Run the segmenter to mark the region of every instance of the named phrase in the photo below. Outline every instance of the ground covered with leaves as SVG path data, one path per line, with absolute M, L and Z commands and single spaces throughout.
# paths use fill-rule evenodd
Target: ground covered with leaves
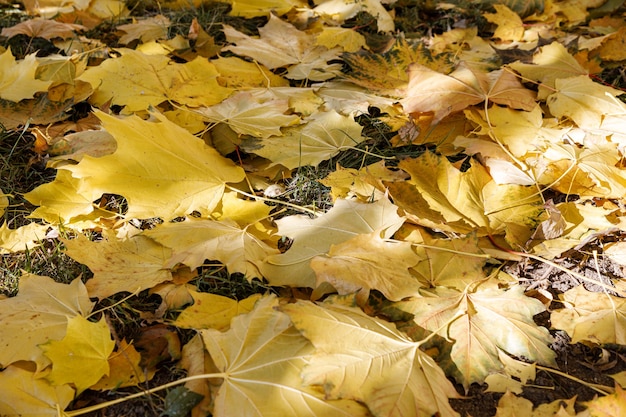
M 39 416 L 294 416 L 626 416 L 626 302 L 626 106 L 623 101 L 626 28 L 623 1 L 420 1 L 398 0 L 120 1 L 1 0 L 0 5 L 0 257 L 0 414 Z

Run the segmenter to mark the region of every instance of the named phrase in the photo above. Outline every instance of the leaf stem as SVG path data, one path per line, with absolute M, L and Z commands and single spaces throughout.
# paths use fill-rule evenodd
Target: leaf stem
M 66 412 L 58 416 L 71 417 L 82 415 L 108 407 L 117 404 L 147 395 L 175 386 L 191 381 L 202 379 L 224 378 L 228 375 L 225 373 L 214 373 L 210 374 L 203 374 L 186 377 L 179 380 L 175 381 L 133 394 L 127 396 L 88 407 Z

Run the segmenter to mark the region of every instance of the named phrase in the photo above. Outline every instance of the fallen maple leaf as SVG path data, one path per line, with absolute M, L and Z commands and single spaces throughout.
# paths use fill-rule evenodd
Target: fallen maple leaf
M 501 69 L 487 73 L 462 64 L 449 75 L 445 75 L 418 64 L 412 64 L 409 69 L 409 86 L 402 104 L 407 113 L 435 112 L 433 123 L 437 123 L 447 115 L 464 109 L 472 105 L 490 102 L 528 111 L 532 110 L 537 106 L 535 93 L 523 87 L 516 75 L 511 72 Z
M 589 341 L 600 344 L 626 344 L 626 300 L 609 294 L 588 291 L 580 285 L 567 291 L 559 297 L 563 303 L 564 308 L 553 311 L 551 315 L 552 327 L 564 330 L 572 337 L 572 343 L 577 343 L 583 341 Z
M 226 0 L 226 2 L 231 4 L 232 8 L 229 14 L 233 16 L 237 16 L 247 18 L 262 16 L 282 15 L 288 12 L 294 8 L 305 7 L 306 2 L 302 0 Z
M 522 40 L 525 31 L 523 22 L 519 15 L 503 4 L 493 4 L 493 7 L 496 11 L 496 13 L 486 13 L 483 15 L 489 22 L 497 24 L 493 37 L 505 41 L 512 41 L 516 42 Z
M 144 43 L 155 40 L 166 39 L 168 35 L 169 28 L 171 24 L 170 19 L 162 15 L 156 15 L 158 16 L 149 17 L 136 22 L 117 26 L 117 29 L 126 33 L 120 37 L 119 42 L 122 44 L 127 44 L 137 39 L 141 40 Z
M 90 67 L 76 79 L 90 83 L 96 91 L 90 98 L 91 102 L 101 107 L 107 103 L 124 106 L 127 112 L 144 111 L 165 101 L 171 100 L 179 104 L 193 107 L 206 106 L 218 103 L 230 95 L 232 90 L 221 86 L 217 81 L 218 72 L 212 64 L 201 57 L 184 64 L 173 64 L 168 57 L 161 55 L 148 55 L 134 50 L 122 48 L 117 50 L 122 56 L 108 59 L 96 67 Z
M 94 275 L 86 284 L 90 297 L 95 297 L 101 299 L 120 292 L 138 292 L 152 287 L 162 282 L 172 280 L 171 270 L 166 267 L 172 251 L 144 235 L 139 235 L 123 240 L 111 236 L 100 242 L 92 242 L 80 234 L 75 240 L 63 240 L 67 255 L 90 268 Z
M 90 312 L 94 304 L 89 299 L 86 288 L 80 279 L 75 279 L 68 285 L 54 282 L 51 278 L 29 274 L 23 274 L 20 278 L 18 296 L 2 300 L 3 307 L 0 311 L 0 363 L 3 368 L 12 363 L 23 360 L 36 362 L 38 372 L 51 363 L 38 346 L 51 340 L 60 339 L 66 334 L 68 319 L 77 316 L 85 316 Z
M 481 381 L 489 374 L 501 370 L 503 366 L 499 358 L 499 351 L 546 365 L 554 366 L 555 353 L 548 346 L 553 340 L 547 329 L 536 325 L 533 320 L 533 316 L 545 310 L 545 306 L 538 300 L 525 296 L 523 288 L 516 286 L 508 290 L 496 288 L 478 288 L 472 291 L 468 289 L 462 292 L 437 287 L 433 292 L 433 296 L 413 299 L 396 303 L 395 307 L 414 315 L 414 322 L 421 328 L 431 332 L 436 332 L 453 343 L 450 355 L 440 362 L 443 369 L 467 389 L 471 383 Z
M 92 390 L 113 390 L 119 388 L 131 386 L 135 386 L 152 378 L 152 375 L 147 375 L 140 366 L 141 355 L 137 351 L 133 345 L 125 341 L 127 340 L 122 340 L 117 347 L 117 350 L 111 353 L 108 359 L 109 373 L 104 375 L 98 382 L 88 387 Z
M 39 377 L 34 373 L 17 366 L 12 365 L 7 367 L 0 372 L 0 388 L 3 392 L 0 396 L 0 414 L 4 416 L 22 416 L 53 417 L 59 415 L 59 410 L 64 410 L 74 398 L 76 392 L 68 385 L 53 386 L 46 380 Z
M 40 245 L 40 242 L 46 237 L 48 226 L 39 224 L 34 222 L 21 226 L 16 229 L 10 229 L 6 221 L 0 227 L 0 254 L 5 254 L 28 250 Z
M 621 416 L 626 413 L 626 391 L 618 384 L 616 384 L 614 393 L 585 402 L 584 404 L 592 417 L 612 417 Z
M 195 268 L 203 264 L 207 259 L 220 261 L 225 265 L 230 273 L 242 273 L 249 279 L 262 277 L 258 268 L 262 261 L 268 256 L 279 254 L 278 250 L 270 246 L 254 233 L 254 224 L 242 228 L 235 222 L 229 219 L 220 221 L 190 218 L 183 222 L 167 223 L 146 232 L 145 235 L 172 249 L 172 255 L 168 264 L 171 268 L 178 263 L 183 263 L 191 268 Z
M 377 25 L 378 31 L 393 32 L 395 27 L 392 15 L 384 8 L 383 4 L 393 4 L 397 0 L 360 0 L 356 1 L 348 0 L 316 0 L 314 4 L 318 4 L 313 10 L 316 14 L 329 17 L 341 24 L 346 20 L 354 17 L 360 12 L 364 12 L 373 16 L 377 21 Z
M 22 60 L 17 62 L 10 49 L 0 54 L 0 98 L 14 102 L 18 102 L 24 99 L 29 99 L 34 97 L 37 92 L 47 91 L 52 82 L 36 79 L 35 75 L 38 65 L 35 53 L 28 55 Z
M 499 400 L 495 417 L 515 417 L 519 416 L 536 417 L 572 417 L 577 416 L 582 417 L 585 415 L 577 414 L 575 407 L 576 401 L 576 397 L 569 399 L 561 400 L 557 400 L 547 404 L 541 404 L 535 408 L 530 400 L 519 397 L 510 392 L 506 392 Z M 614 417 L 620 414 L 613 414 L 610 416 Z
M 329 399 L 352 399 L 366 404 L 374 415 L 395 417 L 406 416 L 429 416 L 437 414 L 443 417 L 458 416 L 448 402 L 448 398 L 458 398 L 457 392 L 433 359 L 419 349 L 420 344 L 412 341 L 391 324 L 364 314 L 361 310 L 337 305 L 316 305 L 310 302 L 299 301 L 282 307 L 302 334 L 311 341 L 316 350 L 303 371 L 304 384 L 322 387 Z
M 367 300 L 371 289 L 378 290 L 389 300 L 396 301 L 416 294 L 421 285 L 417 279 L 409 273 L 409 269 L 417 264 L 421 258 L 413 252 L 410 242 L 391 242 L 381 239 L 379 231 L 367 234 L 360 234 L 344 242 L 332 245 L 326 256 L 315 256 L 309 264 L 316 274 L 316 287 L 326 282 L 332 285 L 340 295 L 358 292 L 358 297 L 363 301 Z
M 281 128 L 300 123 L 299 115 L 287 114 L 289 107 L 289 102 L 285 99 L 276 99 L 264 100 L 246 91 L 242 91 L 234 94 L 219 104 L 209 107 L 196 110 L 200 114 L 213 123 L 227 123 L 229 127 L 239 134 L 246 134 L 262 138 L 266 138 L 274 135 L 278 136 L 282 135 Z
M 289 285 L 295 287 L 315 287 L 315 275 L 309 264 L 315 256 L 327 253 L 332 244 L 338 244 L 363 233 L 379 232 L 385 238 L 390 238 L 393 234 L 402 224 L 404 219 L 397 214 L 397 207 L 387 199 L 382 199 L 374 203 L 367 204 L 349 200 L 338 199 L 329 211 L 317 218 L 312 219 L 307 216 L 290 216 L 278 220 L 278 234 L 293 239 L 293 245 L 284 253 L 270 256 L 266 258 L 260 268 L 263 275 L 273 286 Z
M 337 401 L 329 401 L 319 392 L 302 384 L 301 372 L 313 352 L 313 347 L 291 324 L 289 316 L 277 310 L 278 300 L 272 296 L 261 298 L 250 313 L 237 316 L 232 320 L 230 330 L 223 333 L 215 329 L 199 330 L 207 350 L 221 373 L 223 380 L 215 398 L 213 416 L 220 417 L 236 415 L 263 416 L 278 412 L 291 415 L 295 412 L 300 416 L 335 416 L 356 417 L 369 415 L 366 408 L 356 402 L 347 400 Z
M 103 121 L 103 127 L 117 140 L 117 149 L 114 154 L 98 158 L 84 156 L 78 165 L 61 167 L 72 172 L 73 177 L 81 180 L 79 191 L 94 201 L 106 192 L 121 195 L 127 199 L 129 206 L 126 216 L 141 218 L 161 217 L 167 220 L 188 214 L 195 210 L 209 214 L 220 202 L 226 182 L 238 182 L 244 179 L 244 171 L 229 160 L 218 154 L 216 150 L 206 145 L 202 140 L 195 137 L 160 114 L 154 113 L 155 122 L 145 121 L 135 116 L 121 119 L 99 112 L 98 117 Z M 144 157 L 149 157 L 150 164 L 144 162 Z
M 10 38 L 19 34 L 23 34 L 29 37 L 34 38 L 38 37 L 50 40 L 54 38 L 69 38 L 77 36 L 75 32 L 86 30 L 84 26 L 76 24 L 58 22 L 53 20 L 45 19 L 32 19 L 17 24 L 10 27 L 3 28 L 0 35 Z
M 319 112 L 304 120 L 307 124 L 286 129 L 283 136 L 258 140 L 254 139 L 244 139 L 241 146 L 245 150 L 264 157 L 272 161 L 272 165 L 280 164 L 290 169 L 308 165 L 314 166 L 337 155 L 340 151 L 353 148 L 367 138 L 361 136 L 362 128 L 351 116 L 343 116 L 333 110 L 325 112 Z
M 52 371 L 46 375 L 46 379 L 56 386 L 70 383 L 76 387 L 77 393 L 81 393 L 92 385 L 99 381 L 102 376 L 109 374 L 109 366 L 108 359 L 115 346 L 115 342 L 111 338 L 110 330 L 104 318 L 96 323 L 91 322 L 81 316 L 76 316 L 69 319 L 67 325 L 67 332 L 61 341 L 51 340 L 39 346 L 52 363 Z
M 342 52 L 341 48 L 328 49 L 322 46 L 316 45 L 314 36 L 299 30 L 289 23 L 285 22 L 278 17 L 272 14 L 267 24 L 259 29 L 260 38 L 254 38 L 237 31 L 229 25 L 225 25 L 223 30 L 228 42 L 235 44 L 221 49 L 225 51 L 230 51 L 236 54 L 253 58 L 268 68 L 273 69 L 284 67 L 288 68 L 285 78 L 300 80 L 308 79 L 315 81 L 323 81 L 334 77 L 340 73 L 341 64 L 327 64 L 334 59 L 338 59 Z
M 254 294 L 243 300 L 239 301 L 226 297 L 215 294 L 196 292 L 198 291 L 189 291 L 193 299 L 193 304 L 182 311 L 174 323 L 177 327 L 195 329 L 216 329 L 222 331 L 228 330 L 232 319 L 236 316 L 247 313 L 252 310 L 256 302 L 262 296 L 259 294 Z

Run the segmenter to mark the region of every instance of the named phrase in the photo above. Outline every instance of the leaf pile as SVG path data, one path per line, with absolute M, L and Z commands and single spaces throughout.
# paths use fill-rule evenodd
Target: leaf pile
M 457 416 L 448 399 L 459 399 L 475 384 L 488 384 L 488 390 L 504 392 L 496 415 L 510 415 L 521 407 L 536 415 L 598 415 L 605 408 L 624 406 L 621 387 L 593 387 L 606 396 L 574 406 L 576 398 L 536 408 L 517 395 L 535 380 L 535 369 L 558 371 L 553 336 L 558 333 L 590 346 L 624 345 L 624 281 L 617 275 L 568 273 L 579 281 L 560 293 L 549 286 L 530 288 L 504 264 L 531 260 L 562 269 L 559 260 L 593 241 L 605 251 L 599 255 L 624 266 L 624 247 L 618 236 L 626 231 L 626 105 L 620 100 L 621 90 L 597 82 L 597 75 L 623 63 L 624 19 L 616 10 L 620 2 L 485 2 L 475 17 L 492 30 L 491 36 L 463 26 L 424 36 L 395 31 L 409 7 L 393 0 L 329 1 L 272 0 L 230 3 L 229 21 L 263 21 L 257 31 L 233 23 L 210 29 L 194 19 L 183 32 L 173 36 L 174 23 L 167 16 L 133 17 L 122 0 L 94 0 L 87 2 L 24 1 L 27 12 L 36 16 L 1 31 L 9 44 L 14 37 L 44 38 L 59 51 L 44 57 L 5 50 L 0 54 L 0 123 L 9 131 L 25 130 L 36 136 L 34 147 L 56 171 L 56 178 L 23 196 L 36 208 L 30 215 L 34 222 L 13 230 L 4 223 L 0 235 L 2 254 L 17 253 L 60 235 L 67 255 L 90 269 L 94 277 L 65 284 L 24 272 L 17 296 L 0 300 L 0 415 L 79 415 L 90 410 L 71 410 L 86 391 L 104 391 L 141 384 L 152 379 L 161 360 L 175 361 L 189 376 L 163 388 L 183 383 L 200 397 L 172 391 L 170 408 L 195 415 Z M 329 187 L 334 206 L 326 211 L 290 201 L 284 188 L 302 167 L 329 164 L 346 151 L 358 154 L 364 163 L 337 168 L 320 182 Z M 119 339 L 110 315 L 95 305 L 120 294 L 132 297 L 149 293 L 161 296 L 160 308 L 139 313 L 152 326 L 136 340 Z M 282 295 L 256 294 L 240 301 L 201 291 L 196 271 L 209 261 L 275 288 Z M 392 131 L 390 150 L 421 149 L 419 156 L 389 157 L 369 151 L 378 142 L 364 130 L 363 117 Z M 114 47 L 86 36 L 87 30 L 106 23 L 116 25 L 118 40 Z M 181 344 L 172 328 L 194 330 L 195 336 Z M 14 197 L 0 193 L 1 213 Z M 187 2 L 165 1 L 163 7 L 191 7 Z M 549 316 L 550 329 L 538 324 L 537 315 Z M 424 3 L 418 12 L 442 15 Z M 86 115 L 76 110 L 87 102 L 92 110 Z M 217 6 L 195 2 L 198 11 Z M 454 9 L 469 14 L 460 1 Z M 366 28 L 353 24 L 369 18 Z

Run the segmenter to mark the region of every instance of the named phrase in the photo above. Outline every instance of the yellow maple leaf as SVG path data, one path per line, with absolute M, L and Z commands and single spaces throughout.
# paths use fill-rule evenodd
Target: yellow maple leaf
M 419 349 L 420 344 L 412 341 L 388 322 L 368 316 L 358 309 L 326 304 L 319 306 L 309 302 L 300 301 L 295 304 L 284 305 L 281 309 L 287 313 L 296 327 L 317 348 L 303 372 L 304 384 L 319 386 L 330 399 L 354 399 L 367 405 L 374 415 L 387 416 L 430 416 L 436 414 L 449 417 L 458 415 L 449 405 L 448 398 L 458 398 L 458 394 L 434 360 Z
M 486 13 L 483 15 L 489 22 L 497 24 L 497 27 L 494 33 L 493 37 L 498 38 L 503 41 L 514 41 L 514 42 L 522 40 L 525 31 L 523 22 L 519 15 L 505 5 L 495 4 L 492 6 L 496 11 L 496 13 Z
M 74 398 L 75 394 L 74 389 L 67 385 L 53 386 L 47 380 L 37 377 L 35 373 L 13 365 L 7 367 L 0 372 L 0 389 L 2 393 L 0 397 L 0 415 L 9 416 L 36 416 L 49 417 L 58 416 L 59 409 L 64 410 Z
M 523 288 L 516 286 L 508 290 L 496 288 L 478 288 L 472 291 L 454 291 L 440 286 L 435 289 L 432 296 L 398 302 L 394 306 L 414 315 L 414 321 L 420 328 L 437 332 L 443 337 L 454 340 L 450 355 L 440 362 L 443 369 L 467 389 L 472 382 L 484 381 L 486 376 L 503 368 L 499 358 L 500 351 L 546 365 L 554 365 L 555 354 L 548 346 L 553 340 L 547 329 L 537 326 L 533 320 L 533 316 L 545 310 L 545 306 L 539 301 L 525 296 Z
M 227 0 L 224 2 L 232 4 L 232 8 L 230 12 L 231 16 L 237 16 L 247 18 L 262 16 L 271 16 L 275 14 L 279 16 L 285 14 L 294 8 L 306 7 L 306 2 L 302 0 Z
M 410 242 L 391 242 L 381 239 L 379 231 L 367 234 L 360 234 L 344 242 L 332 245 L 327 255 L 314 257 L 309 264 L 316 274 L 316 287 L 329 282 L 340 295 L 358 292 L 358 298 L 363 301 L 367 300 L 371 289 L 378 290 L 389 300 L 396 301 L 416 294 L 421 285 L 415 276 L 409 273 L 409 269 L 417 264 L 421 258 L 413 252 Z
M 370 233 L 378 230 L 384 238 L 390 238 L 393 234 L 402 224 L 404 219 L 397 215 L 397 207 L 387 199 L 382 199 L 374 203 L 367 204 L 349 200 L 338 199 L 329 211 L 317 218 L 312 219 L 307 216 L 289 216 L 278 220 L 278 234 L 293 239 L 293 245 L 284 253 L 270 256 L 266 258 L 260 268 L 263 275 L 272 285 L 288 285 L 296 287 L 315 287 L 315 275 L 309 264 L 315 256 L 327 253 L 332 244 L 338 244 L 363 233 Z
M 419 64 L 412 64 L 409 69 L 409 84 L 406 94 L 406 98 L 401 101 L 406 112 L 435 112 L 433 123 L 437 123 L 447 115 L 464 109 L 472 105 L 490 102 L 524 110 L 531 111 L 537 106 L 535 93 L 523 87 L 517 76 L 511 72 L 501 69 L 486 73 L 482 71 L 468 66 L 463 63 L 449 75 L 445 75 Z
M 211 61 L 219 73 L 218 80 L 224 87 L 235 89 L 240 91 L 252 88 L 287 87 L 290 85 L 288 80 L 275 74 L 265 67 L 257 62 L 249 62 L 237 57 L 233 56 L 231 57 L 220 57 Z
M 266 415 L 280 411 L 290 415 L 296 410 L 298 415 L 304 417 L 328 416 L 345 417 L 365 417 L 369 415 L 367 409 L 353 400 L 328 401 L 318 390 L 303 385 L 301 375 L 302 370 L 313 352 L 313 347 L 291 324 L 289 316 L 277 310 L 278 300 L 273 296 L 260 298 L 252 312 L 234 317 L 229 331 L 223 332 L 213 329 L 199 330 L 206 348 L 219 371 L 223 381 L 215 397 L 213 417 L 229 417 L 235 415 Z
M 144 43 L 155 40 L 166 39 L 168 35 L 169 27 L 171 23 L 170 19 L 162 15 L 156 15 L 158 16 L 149 17 L 136 22 L 117 26 L 117 29 L 126 33 L 120 37 L 119 42 L 122 44 L 127 44 L 139 38 Z
M 36 54 L 27 55 L 22 61 L 16 61 L 10 49 L 0 54 L 0 98 L 14 102 L 18 102 L 25 99 L 33 98 L 36 92 L 47 91 L 52 82 L 36 79 L 35 75 L 38 65 Z
M 546 101 L 551 113 L 557 117 L 567 117 L 574 121 L 578 126 L 584 129 L 602 129 L 606 124 L 610 124 L 613 118 L 618 118 L 623 125 L 626 112 L 626 105 L 615 98 L 625 92 L 592 81 L 589 76 L 582 76 L 556 79 L 554 85 L 556 92 L 547 97 Z
M 167 220 L 188 214 L 195 210 L 209 214 L 220 202 L 226 182 L 239 182 L 244 179 L 245 171 L 184 129 L 171 122 L 161 114 L 153 114 L 155 122 L 145 121 L 135 116 L 121 119 L 98 112 L 98 117 L 102 120 L 103 126 L 117 141 L 117 150 L 112 155 L 96 158 L 85 156 L 78 165 L 61 167 L 72 172 L 73 177 L 80 179 L 79 191 L 93 201 L 106 192 L 121 195 L 127 199 L 129 206 L 126 216 L 141 218 L 161 217 Z M 146 156 L 150 162 L 145 163 Z
M 260 38 L 254 38 L 244 34 L 225 24 L 224 31 L 228 42 L 236 44 L 223 48 L 224 51 L 230 51 L 236 54 L 252 58 L 270 69 L 285 67 L 289 68 L 284 77 L 299 80 L 309 79 L 315 81 L 324 81 L 334 77 L 340 73 L 341 65 L 327 62 L 338 58 L 343 51 L 339 48 L 328 49 L 322 46 L 316 45 L 314 36 L 297 29 L 292 25 L 272 14 L 267 24 L 259 29 Z
M 67 384 L 73 384 L 76 388 L 78 394 L 99 381 L 102 376 L 109 374 L 110 369 L 108 359 L 115 346 L 115 342 L 111 338 L 110 330 L 104 318 L 96 323 L 91 322 L 80 315 L 69 319 L 67 325 L 67 331 L 63 339 L 59 341 L 51 340 L 39 346 L 52 363 L 52 371 L 46 375 L 46 379 L 56 386 Z
M 234 220 L 225 219 L 220 221 L 190 218 L 183 222 L 167 223 L 145 232 L 146 235 L 173 251 L 168 266 L 172 267 L 180 262 L 194 269 L 203 264 L 207 259 L 220 261 L 225 265 L 230 273 L 242 273 L 250 280 L 263 277 L 259 271 L 259 266 L 266 257 L 280 253 L 277 249 L 271 247 L 254 233 L 254 227 L 240 227 Z
M 506 392 L 499 400 L 495 417 L 515 417 L 519 416 L 536 417 L 559 417 L 576 416 L 583 417 L 585 414 L 577 413 L 575 407 L 576 401 L 576 397 L 569 399 L 560 399 L 547 404 L 542 404 L 534 408 L 533 403 L 526 398 L 518 397 L 511 392 Z M 617 416 L 617 413 L 610 416 Z
M 137 292 L 153 287 L 158 284 L 172 279 L 171 270 L 166 266 L 172 253 L 169 249 L 143 235 L 138 235 L 125 239 L 117 239 L 113 235 L 100 242 L 92 242 L 80 234 L 75 240 L 63 240 L 66 247 L 66 253 L 75 260 L 89 267 L 95 276 L 87 282 L 86 286 L 90 296 L 102 299 L 119 292 Z
M 27 250 L 39 246 L 41 241 L 46 237 L 48 226 L 39 224 L 34 222 L 21 226 L 16 229 L 10 229 L 7 222 L 4 222 L 0 227 L 0 254 L 12 253 Z
M 45 19 L 32 19 L 20 23 L 13 26 L 1 29 L 1 35 L 10 38 L 19 34 L 23 34 L 32 38 L 38 37 L 50 40 L 54 38 L 66 38 L 77 37 L 76 32 L 87 29 L 84 26 L 76 24 L 58 22 L 53 20 Z
M 118 49 L 121 57 L 108 59 L 98 66 L 88 68 L 78 79 L 90 83 L 96 91 L 90 98 L 92 103 L 101 106 L 108 102 L 112 104 L 124 106 L 127 112 L 141 111 L 169 100 L 184 105 L 195 107 L 212 105 L 220 102 L 231 94 L 232 90 L 221 86 L 217 81 L 218 73 L 214 66 L 204 58 L 199 57 L 190 62 L 183 64 L 172 63 L 168 57 L 161 55 L 149 55 L 129 49 Z
M 264 157 L 272 161 L 272 166 L 280 164 L 290 169 L 308 165 L 317 166 L 320 162 L 330 159 L 341 151 L 354 147 L 367 138 L 361 136 L 362 128 L 351 116 L 344 116 L 332 110 L 325 112 L 319 112 L 304 120 L 306 124 L 285 129 L 284 136 L 274 137 L 258 140 L 250 138 L 242 140 L 242 149 Z
M 119 344 L 117 350 L 111 353 L 108 359 L 109 373 L 104 375 L 98 382 L 88 387 L 93 390 L 113 390 L 124 387 L 135 386 L 152 378 L 152 375 L 146 375 L 145 371 L 140 366 L 141 356 L 132 344 L 130 344 L 123 339 Z
M 560 43 L 556 41 L 548 45 L 541 47 L 533 57 L 533 64 L 522 63 L 518 61 L 508 65 L 509 67 L 518 72 L 525 78 L 531 80 L 540 82 L 538 94 L 538 99 L 544 99 L 550 94 L 554 92 L 555 84 L 555 80 L 563 78 L 567 78 L 580 75 L 587 75 L 587 71 L 578 62 L 567 50 L 567 48 Z
M 592 417 L 610 417 L 621 416 L 626 413 L 626 391 L 618 383 L 615 388 L 615 392 L 613 394 L 593 399 L 593 400 L 585 402 L 584 404 Z
M 329 49 L 339 46 L 342 47 L 345 52 L 352 53 L 359 51 L 361 48 L 366 47 L 366 41 L 363 35 L 352 29 L 337 27 L 324 27 L 321 33 L 317 36 L 316 40 L 317 44 L 324 46 Z
M 583 341 L 588 341 L 601 344 L 613 343 L 618 344 L 626 344 L 626 301 L 622 298 L 607 294 L 587 291 L 580 285 L 569 290 L 560 296 L 565 308 L 553 311 L 551 317 L 552 327 L 566 331 L 572 339 L 572 343 Z
M 358 170 L 339 166 L 322 180 L 319 181 L 326 186 L 331 188 L 331 194 L 334 200 L 341 198 L 349 198 L 356 196 L 363 202 L 376 201 L 384 197 L 384 193 L 385 187 L 382 182 L 385 181 L 399 181 L 407 179 L 405 172 L 390 169 L 386 167 L 384 161 L 380 162 L 368 165 Z
M 254 95 L 248 91 L 242 91 L 234 94 L 219 104 L 209 107 L 195 110 L 200 114 L 213 123 L 227 123 L 229 127 L 239 134 L 264 138 L 282 135 L 281 128 L 297 124 L 301 121 L 298 115 L 286 114 L 290 109 L 288 100 Z
M 193 304 L 182 311 L 173 324 L 180 328 L 199 329 L 216 329 L 222 331 L 228 330 L 232 319 L 236 316 L 247 313 L 252 310 L 256 302 L 262 296 L 259 294 L 254 294 L 247 298 L 239 301 L 219 295 L 194 291 L 189 291 L 193 299 Z
M 4 367 L 14 362 L 23 360 L 36 362 L 38 372 L 50 363 L 38 346 L 50 340 L 62 338 L 66 332 L 68 319 L 79 315 L 84 316 L 90 312 L 94 304 L 89 299 L 86 288 L 80 279 L 75 279 L 68 285 L 54 282 L 51 278 L 29 274 L 23 274 L 20 278 L 18 295 L 1 301 L 3 306 L 0 312 L 0 364 Z
M 349 0 L 318 0 L 314 3 L 319 4 L 313 10 L 316 14 L 331 18 L 342 24 L 345 20 L 353 18 L 360 12 L 364 12 L 373 16 L 377 21 L 377 25 L 378 31 L 393 32 L 395 27 L 392 15 L 384 8 L 383 4 L 387 4 L 395 2 L 397 0 L 361 0 L 357 1 Z
M 0 217 L 4 214 L 5 210 L 9 205 L 9 201 L 8 197 L 11 195 L 7 194 L 4 194 L 0 188 Z

